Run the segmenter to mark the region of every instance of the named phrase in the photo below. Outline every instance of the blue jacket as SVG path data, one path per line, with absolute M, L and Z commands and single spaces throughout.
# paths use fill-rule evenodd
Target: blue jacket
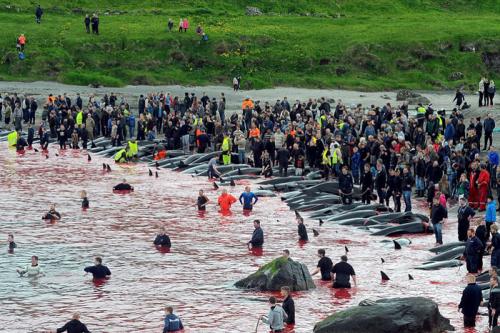
M 498 166 L 499 162 L 499 157 L 498 153 L 494 151 L 495 152 L 489 152 L 488 155 L 488 159 L 492 165 Z
M 487 203 L 485 221 L 488 223 L 492 223 L 496 222 L 496 201 L 494 200 L 490 201 L 492 202 Z
M 251 209 L 252 207 L 252 203 L 255 204 L 258 200 L 257 196 L 252 192 L 244 192 L 240 195 L 239 200 L 241 205 L 242 203 L 245 209 Z M 242 200 L 243 198 L 243 202 Z
M 172 314 L 167 314 L 164 320 L 164 326 L 163 333 L 179 331 L 179 330 L 183 329 L 183 326 L 181 320 L 176 315 Z
M 452 123 L 449 123 L 446 127 L 444 134 L 445 140 L 446 141 L 452 140 L 454 138 L 455 134 L 455 129 Z
M 359 175 L 361 163 L 361 156 L 359 152 L 359 151 L 355 153 L 354 153 L 351 160 L 352 161 L 351 166 L 352 172 Z

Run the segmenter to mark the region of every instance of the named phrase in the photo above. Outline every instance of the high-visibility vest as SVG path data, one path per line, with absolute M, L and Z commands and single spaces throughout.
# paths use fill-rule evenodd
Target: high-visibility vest
M 327 120 L 326 115 L 321 115 L 320 118 L 320 123 L 321 127 L 324 127 Z
M 224 137 L 223 142 L 221 147 L 222 151 L 227 151 L 225 152 L 229 151 L 230 147 L 229 137 Z
M 422 107 L 417 108 L 417 113 L 420 114 L 424 114 L 426 113 L 426 109 L 422 106 Z
M 129 148 L 130 156 L 136 156 L 138 153 L 138 145 L 136 141 L 130 141 L 128 142 Z
M 340 121 L 339 124 L 339 129 L 342 130 L 344 126 L 345 123 L 342 121 Z
M 81 111 L 77 113 L 76 120 L 76 124 L 78 125 L 82 125 L 83 121 L 83 112 Z
M 119 163 L 124 162 L 125 162 L 126 158 L 126 151 L 125 149 L 121 149 L 115 154 L 114 158 L 115 162 Z
M 18 136 L 17 131 L 14 131 L 7 135 L 7 137 L 9 146 L 16 146 L 18 138 Z
M 331 162 L 327 155 L 328 153 L 328 148 L 325 148 L 322 154 L 322 164 L 325 165 L 331 165 Z
M 332 160 L 332 165 L 339 163 L 342 163 L 342 161 L 343 160 L 339 159 L 338 154 L 338 149 L 336 148 L 333 153 Z
M 439 126 L 442 127 L 443 123 L 442 117 L 438 115 L 437 118 L 438 118 Z

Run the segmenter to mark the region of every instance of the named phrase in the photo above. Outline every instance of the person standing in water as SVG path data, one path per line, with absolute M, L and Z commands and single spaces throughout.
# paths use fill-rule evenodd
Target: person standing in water
M 8 234 L 8 241 L 7 239 L 8 245 L 8 253 L 13 253 L 15 248 L 17 248 L 17 244 L 14 241 L 14 235 L 12 234 Z
M 57 329 L 55 332 L 58 333 L 66 332 L 71 333 L 90 333 L 87 328 L 85 324 L 83 324 L 80 320 L 80 314 L 78 313 L 74 313 L 71 320 L 68 322 L 62 327 Z
M 28 264 L 24 269 L 20 269 L 20 268 L 16 269 L 17 273 L 21 276 L 34 277 L 43 276 L 43 272 L 38 262 L 38 257 L 36 256 L 32 256 L 31 260 L 31 264 Z
M 254 223 L 254 229 L 253 233 L 252 238 L 248 243 L 247 245 L 249 249 L 262 248 L 264 241 L 264 235 L 262 227 L 261 229 L 261 224 L 260 220 L 254 220 L 253 225 Z
M 307 231 L 302 218 L 298 218 L 297 220 L 298 226 L 298 230 L 299 240 L 302 241 L 308 241 L 308 236 Z
M 318 262 L 316 269 L 311 273 L 311 276 L 313 276 L 320 272 L 321 272 L 321 280 L 324 281 L 331 281 L 331 273 L 333 265 L 333 264 L 332 260 L 328 257 L 326 257 L 326 251 L 323 249 L 318 249 L 318 256 L 320 259 Z
M 231 205 L 237 201 L 235 197 L 228 193 L 226 189 L 224 189 L 218 199 L 218 205 L 220 206 L 220 210 L 224 212 L 226 212 L 230 211 Z
M 254 205 L 258 200 L 257 196 L 252 192 L 251 191 L 249 186 L 246 186 L 244 192 L 240 195 L 239 200 L 240 204 L 242 204 L 244 210 L 252 210 Z
M 287 315 L 283 308 L 277 304 L 276 299 L 273 295 L 269 299 L 270 309 L 267 317 L 263 316 L 263 322 L 269 325 L 272 332 L 282 332 L 284 328 L 284 323 L 287 319 Z
M 282 286 L 284 287 L 281 287 L 281 295 L 282 295 L 284 299 L 282 303 L 282 307 L 286 314 L 287 315 L 286 324 L 290 325 L 294 325 L 295 323 L 295 308 L 294 301 L 291 296 L 290 293 L 290 287 L 286 286 Z
M 206 205 L 209 201 L 209 200 L 206 195 L 205 195 L 203 190 L 199 190 L 199 195 L 197 199 L 197 206 L 199 211 L 206 211 Z
M 458 308 L 463 314 L 464 327 L 475 327 L 476 315 L 477 315 L 479 306 L 483 300 L 481 288 L 476 284 L 476 277 L 472 274 L 467 274 L 467 281 L 468 285 L 463 291 L 460 303 L 458 306 Z
M 87 197 L 87 194 L 85 190 L 82 190 L 80 194 L 82 201 L 82 208 L 84 209 L 88 209 L 89 207 L 89 201 Z
M 165 247 L 170 248 L 171 246 L 171 241 L 169 237 L 166 233 L 166 228 L 164 227 L 162 227 L 159 233 L 156 237 L 154 241 L 154 245 L 157 246 Z
M 56 211 L 55 206 L 56 206 L 55 204 L 51 204 L 49 211 L 49 212 L 46 213 L 42 219 L 49 220 L 59 220 L 61 219 L 61 215 L 60 213 Z
M 352 266 L 346 262 L 348 259 L 346 255 L 343 255 L 340 262 L 334 265 L 332 270 L 333 288 L 351 288 L 350 280 L 351 276 L 355 286 L 357 285 L 355 272 Z
M 122 183 L 118 184 L 112 188 L 114 189 L 112 190 L 121 191 L 133 191 L 134 189 L 131 185 L 127 183 L 126 179 L 124 179 L 123 178 Z
M 107 266 L 102 265 L 102 258 L 98 257 L 95 257 L 95 265 L 86 267 L 84 270 L 87 273 L 92 273 L 93 277 L 93 279 L 108 279 L 111 275 L 111 273 Z
M 173 313 L 173 307 L 169 306 L 165 308 L 165 313 L 166 315 L 164 319 L 164 324 L 163 333 L 174 332 L 184 329 L 181 319 Z

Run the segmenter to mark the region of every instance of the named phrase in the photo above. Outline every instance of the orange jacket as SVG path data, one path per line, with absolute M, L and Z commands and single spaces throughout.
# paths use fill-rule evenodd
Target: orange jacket
M 248 107 L 249 109 L 253 109 L 254 108 L 254 104 L 252 100 L 250 99 L 245 99 L 242 103 L 242 110 L 244 110 Z
M 230 194 L 221 194 L 218 199 L 218 203 L 220 207 L 221 210 L 226 211 L 230 209 L 232 204 L 236 202 L 237 201 L 235 197 Z
M 23 45 L 24 45 L 26 41 L 26 37 L 24 36 L 20 36 L 19 39 L 18 38 L 20 44 Z
M 260 130 L 257 128 L 253 128 L 255 129 L 250 129 L 249 133 L 249 137 L 251 138 L 255 138 L 260 137 Z

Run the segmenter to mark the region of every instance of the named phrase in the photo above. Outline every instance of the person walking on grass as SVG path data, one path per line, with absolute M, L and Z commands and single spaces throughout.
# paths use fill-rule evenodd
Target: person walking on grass
M 174 24 L 171 18 L 169 18 L 168 23 L 168 31 L 171 32 L 172 32 L 173 26 Z
M 41 23 L 41 18 L 43 14 L 43 11 L 40 5 L 38 5 L 35 11 L 36 23 L 39 24 Z
M 84 21 L 85 26 L 86 30 L 87 33 L 90 34 L 90 26 L 91 20 L 88 14 L 86 14 Z

